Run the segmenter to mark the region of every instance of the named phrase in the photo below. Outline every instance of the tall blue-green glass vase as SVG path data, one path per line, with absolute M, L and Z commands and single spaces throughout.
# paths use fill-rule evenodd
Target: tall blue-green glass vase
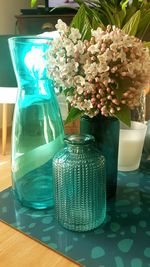
M 9 45 L 14 68 L 17 80 L 19 90 L 13 118 L 12 143 L 12 178 L 13 190 L 16 197 L 24 206 L 41 209 L 52 207 L 54 203 L 52 167 L 52 159 L 55 153 L 64 146 L 64 137 L 63 124 L 59 107 L 54 89 L 53 81 L 47 78 L 46 69 L 46 51 L 51 45 L 52 39 L 28 36 L 17 36 L 9 39 Z

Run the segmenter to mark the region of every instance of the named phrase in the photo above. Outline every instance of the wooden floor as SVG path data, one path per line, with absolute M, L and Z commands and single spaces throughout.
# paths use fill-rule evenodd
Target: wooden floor
M 11 185 L 11 138 L 12 137 L 8 136 L 8 139 L 6 151 L 6 155 L 4 156 L 2 156 L 2 152 L 0 148 L 0 191 L 1 191 L 5 188 Z M 1 143 L 1 137 L 0 139 L 0 145 Z M 0 147 L 1 149 L 1 145 Z
M 40 267 L 72 267 L 81 266 L 76 264 L 70 260 L 59 254 L 47 247 L 30 238 L 22 233 L 14 229 L 2 222 L 0 222 L 0 267 Z M 0 145 L 0 192 L 6 188 L 11 185 L 11 174 L 10 176 L 11 170 L 10 166 L 11 156 L 11 142 L 10 136 L 8 139 L 6 155 L 2 157 L 2 151 Z M 1 145 L 1 138 L 0 143 Z

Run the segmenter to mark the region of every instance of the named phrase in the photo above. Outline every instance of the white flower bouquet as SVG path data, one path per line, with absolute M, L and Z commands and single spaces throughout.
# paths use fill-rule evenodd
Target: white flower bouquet
M 48 72 L 48 76 L 53 78 L 55 82 L 55 86 L 65 93 L 66 99 L 70 104 L 71 108 L 68 117 L 66 121 L 67 123 L 80 116 L 87 115 L 93 117 L 100 113 L 105 116 L 114 116 L 128 125 L 130 125 L 131 115 L 131 110 L 138 105 L 142 90 L 147 87 L 150 82 L 150 57 L 148 48 L 144 46 L 141 40 L 133 36 L 128 35 L 115 26 L 108 25 L 105 29 L 98 27 L 95 30 L 91 29 L 91 34 L 89 39 L 84 39 L 78 28 L 68 27 L 65 23 L 60 20 L 59 19 L 56 28 L 60 35 L 52 41 L 52 47 L 47 51 Z

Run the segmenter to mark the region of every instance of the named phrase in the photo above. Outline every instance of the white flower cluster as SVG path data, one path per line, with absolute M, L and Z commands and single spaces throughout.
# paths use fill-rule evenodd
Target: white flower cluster
M 74 107 L 83 110 L 84 114 L 92 117 L 100 113 L 106 116 L 110 115 L 112 116 L 121 111 L 125 105 L 131 109 L 139 104 L 139 99 L 142 91 L 150 81 L 150 58 L 148 49 L 144 47 L 142 42 L 138 39 L 132 36 L 128 36 L 119 29 L 114 26 L 108 26 L 104 32 L 100 27 L 96 30 L 92 30 L 91 39 L 82 41 L 81 35 L 78 29 L 68 27 L 65 23 L 60 20 L 58 20 L 56 27 L 59 32 L 59 37 L 54 40 L 47 53 L 48 65 L 48 75 L 54 79 L 56 86 L 63 89 L 66 95 L 68 102 Z

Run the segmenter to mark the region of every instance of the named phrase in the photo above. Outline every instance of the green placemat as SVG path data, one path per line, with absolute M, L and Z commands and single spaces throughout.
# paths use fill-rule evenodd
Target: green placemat
M 107 216 L 103 225 L 93 231 L 85 233 L 78 233 L 67 230 L 63 228 L 56 222 L 54 214 L 54 209 L 40 211 L 26 208 L 15 200 L 11 188 L 9 188 L 0 193 L 0 216 L 1 220 L 25 233 L 31 237 L 43 243 L 64 255 L 81 264 L 88 267 L 150 267 L 150 176 L 137 171 L 133 172 L 120 172 L 118 176 L 117 198 L 108 201 L 107 210 Z

